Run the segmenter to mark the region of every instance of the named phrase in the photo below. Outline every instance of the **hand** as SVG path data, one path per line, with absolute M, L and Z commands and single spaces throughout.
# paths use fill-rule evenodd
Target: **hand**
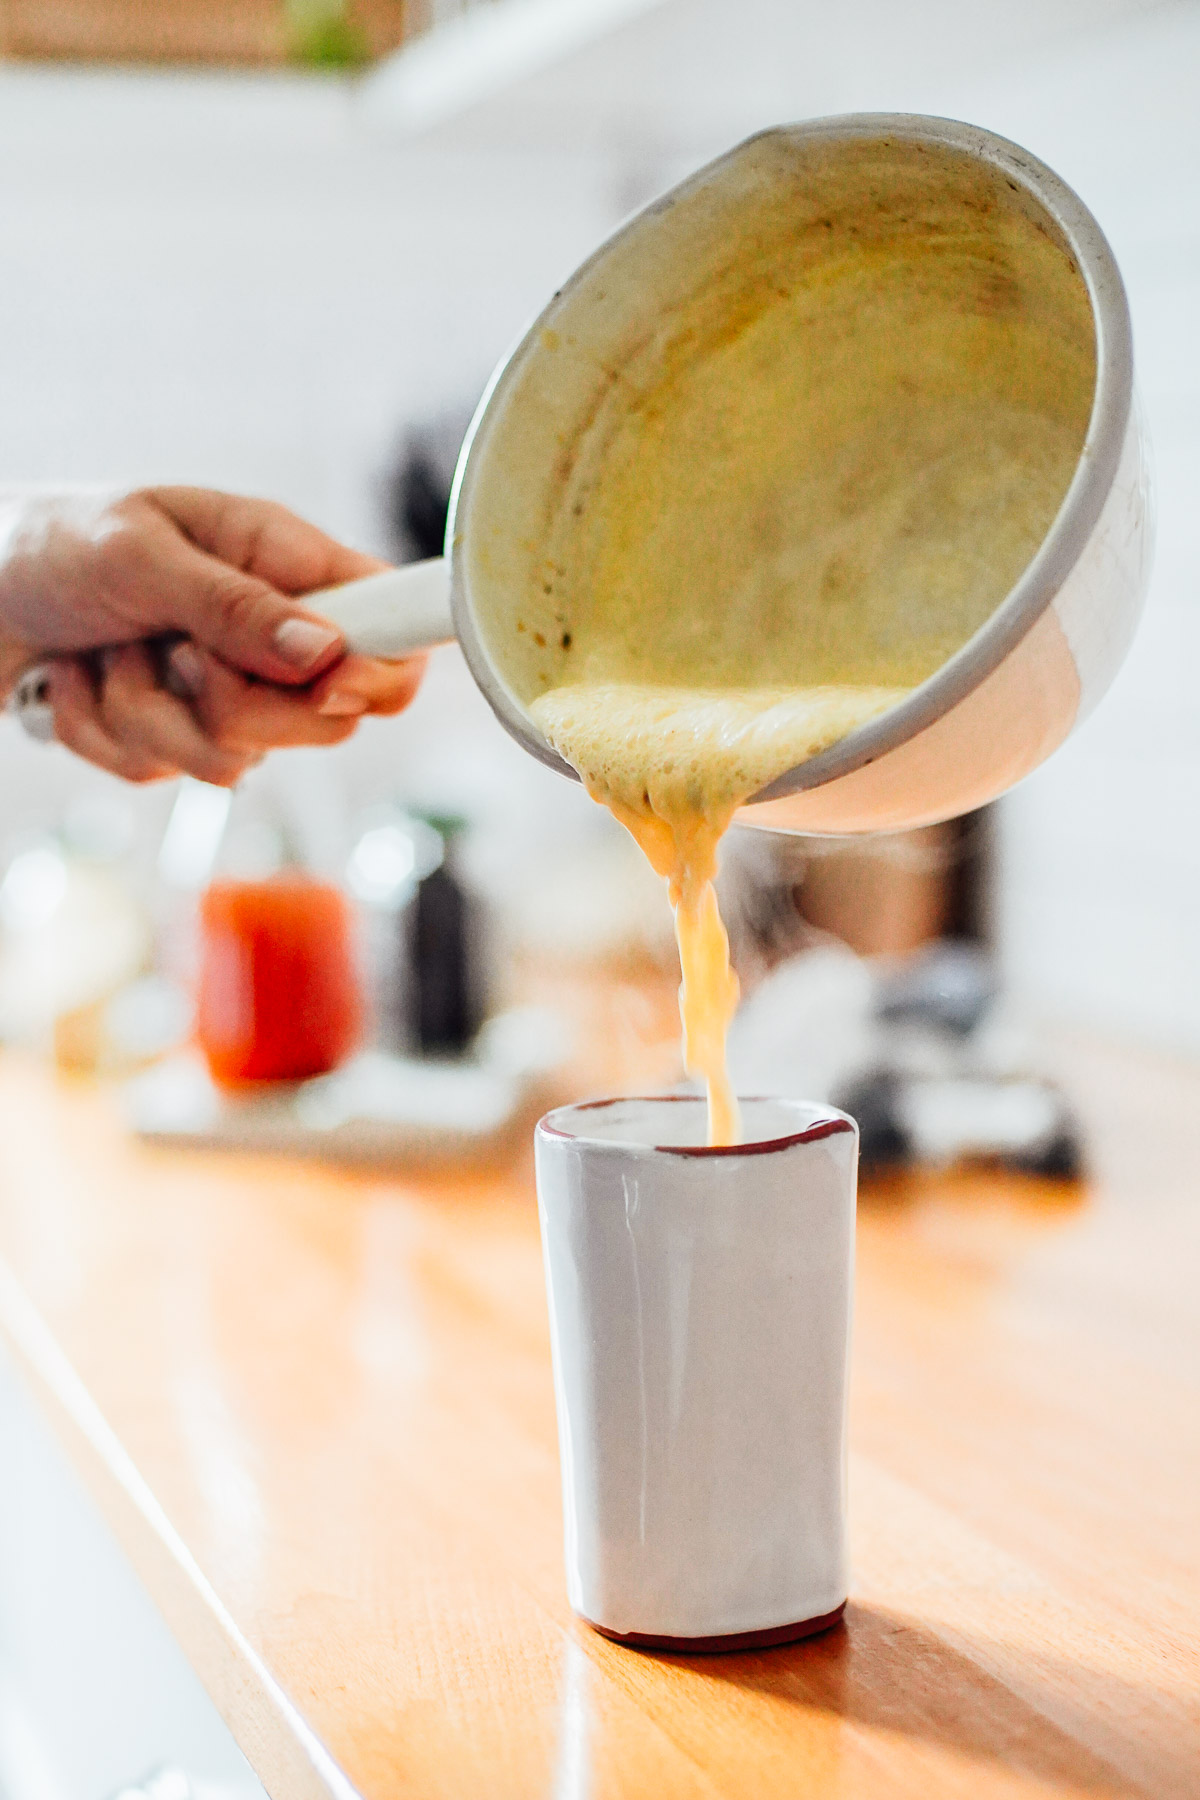
M 385 565 L 345 547 L 275 503 L 185 487 L 161 487 L 123 494 L 41 497 L 13 502 L 0 512 L 0 697 L 34 663 L 53 657 L 49 696 L 58 739 L 92 762 L 135 782 L 186 774 L 230 786 L 271 747 L 342 742 L 362 715 L 398 713 L 414 696 L 424 666 L 421 657 L 397 665 L 348 654 L 338 630 L 299 604 L 296 597 L 373 572 Z M 178 695 L 164 688 L 154 651 L 143 640 L 183 633 L 168 655 Z

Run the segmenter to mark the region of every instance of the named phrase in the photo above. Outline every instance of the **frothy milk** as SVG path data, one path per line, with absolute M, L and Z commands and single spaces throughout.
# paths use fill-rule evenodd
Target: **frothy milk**
M 593 797 L 609 807 L 634 836 L 656 872 L 667 880 L 675 919 L 682 974 L 680 997 L 686 1069 L 707 1082 L 710 1143 L 725 1144 L 740 1141 L 738 1107 L 726 1070 L 725 1039 L 739 996 L 714 887 L 718 844 L 738 806 L 780 774 L 812 756 L 899 701 L 906 689 L 831 685 L 806 689 L 686 689 L 600 682 L 557 688 L 534 702 L 530 713 L 550 743 L 578 770 Z

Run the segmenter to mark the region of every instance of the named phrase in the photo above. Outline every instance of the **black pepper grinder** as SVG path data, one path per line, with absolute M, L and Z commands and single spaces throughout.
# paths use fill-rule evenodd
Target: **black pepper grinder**
M 444 849 L 440 863 L 420 879 L 408 916 L 409 946 L 409 1002 L 412 1040 L 419 1055 L 442 1057 L 460 1056 L 469 1049 L 481 1025 L 483 1009 L 478 967 L 479 921 L 475 904 L 459 878 L 457 845 L 466 824 L 461 818 L 427 814 L 424 821 L 440 835 Z

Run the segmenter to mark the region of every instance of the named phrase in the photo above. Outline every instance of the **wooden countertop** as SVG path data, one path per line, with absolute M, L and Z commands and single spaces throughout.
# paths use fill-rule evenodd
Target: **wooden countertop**
M 108 1097 L 12 1059 L 0 1062 L 0 1323 L 140 1572 L 272 1795 L 473 1800 L 719 1800 L 1141 1795 L 1196 1800 L 1200 1772 L 1200 1070 L 1073 1045 L 1065 1066 L 1092 1135 L 1098 1179 L 1084 1192 L 985 1175 L 933 1178 L 865 1195 L 861 1206 L 852 1467 L 853 1597 L 844 1628 L 791 1649 L 686 1661 L 620 1649 L 572 1620 L 564 1597 L 555 1434 L 536 1217 L 526 1174 L 430 1181 L 347 1176 L 299 1164 L 147 1150 L 123 1137 Z

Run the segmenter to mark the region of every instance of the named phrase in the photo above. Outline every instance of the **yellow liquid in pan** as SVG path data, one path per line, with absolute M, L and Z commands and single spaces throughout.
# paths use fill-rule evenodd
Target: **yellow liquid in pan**
M 775 778 L 894 705 L 907 691 L 901 688 L 832 685 L 797 690 L 657 688 L 639 684 L 587 683 L 553 689 L 532 704 L 531 716 L 550 743 L 578 770 L 593 797 L 607 806 L 631 832 L 657 873 L 666 879 L 674 912 L 682 975 L 680 998 L 686 1070 L 707 1083 L 710 1144 L 728 1144 L 740 1141 L 738 1107 L 726 1070 L 725 1039 L 739 997 L 714 888 L 718 843 L 738 806 Z

